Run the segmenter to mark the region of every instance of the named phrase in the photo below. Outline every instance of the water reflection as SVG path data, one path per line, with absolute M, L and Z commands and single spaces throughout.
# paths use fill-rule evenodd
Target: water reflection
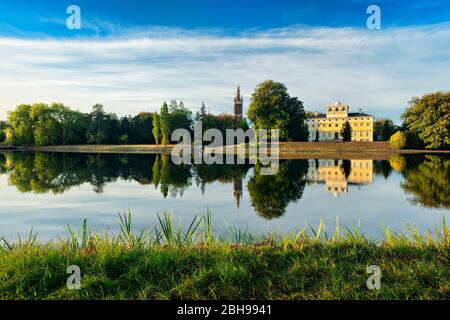
M 207 185 L 216 182 L 230 185 L 230 194 L 236 207 L 240 206 L 243 195 L 247 190 L 252 206 L 257 214 L 267 219 L 277 218 L 283 215 L 290 204 L 297 202 L 301 199 L 307 184 L 324 184 L 326 192 L 337 196 L 348 193 L 350 185 L 364 186 L 374 183 L 374 174 L 388 179 L 395 171 L 402 176 L 401 187 L 408 196 L 412 204 L 432 208 L 450 208 L 450 158 L 434 155 L 407 157 L 395 155 L 389 161 L 367 160 L 324 160 L 318 159 L 281 161 L 278 174 L 271 176 L 260 175 L 261 169 L 259 165 L 174 165 L 167 155 L 86 154 L 40 153 L 18 153 L 6 152 L 0 154 L 0 173 L 8 175 L 8 183 L 21 192 L 44 193 L 62 193 L 76 186 L 86 183 L 92 185 L 94 193 L 102 193 L 105 186 L 118 180 L 133 181 L 159 190 L 163 197 L 181 197 L 189 187 L 196 186 L 204 193 Z
M 307 175 L 307 181 L 314 183 L 324 183 L 326 191 L 333 194 L 335 197 L 348 192 L 348 185 L 362 185 L 371 184 L 373 181 L 373 160 L 327 160 L 309 159 L 309 167 Z

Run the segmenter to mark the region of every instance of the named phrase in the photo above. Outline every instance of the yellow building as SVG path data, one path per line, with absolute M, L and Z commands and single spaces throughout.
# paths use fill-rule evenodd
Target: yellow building
M 342 136 L 341 132 L 346 120 L 350 123 L 352 130 L 352 141 L 373 141 L 373 135 L 374 117 L 370 115 L 363 113 L 361 109 L 356 113 L 349 113 L 349 106 L 338 102 L 326 107 L 326 114 L 316 113 L 306 119 L 306 123 L 309 131 L 309 141 L 315 141 L 317 135 L 319 141 L 337 141 L 342 140 Z
M 344 160 L 330 160 L 332 159 L 318 160 L 310 159 L 307 176 L 307 181 L 314 183 L 325 183 L 325 188 L 327 192 L 332 193 L 335 197 L 348 192 L 348 185 L 365 185 L 373 183 L 373 160 L 349 160 L 347 171 L 346 173 Z

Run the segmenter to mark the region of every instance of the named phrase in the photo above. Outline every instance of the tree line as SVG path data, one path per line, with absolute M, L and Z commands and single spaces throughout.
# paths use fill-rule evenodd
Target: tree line
M 261 129 L 280 129 L 279 141 L 308 141 L 309 132 L 305 123 L 308 113 L 304 108 L 302 101 L 289 95 L 287 88 L 283 83 L 267 80 L 257 85 L 252 95 L 247 114 L 249 121 L 227 114 L 214 115 L 206 111 L 205 103 L 195 115 L 180 101 L 173 100 L 168 104 L 164 102 L 158 113 L 142 112 L 133 117 L 127 116 L 119 118 L 115 113 L 106 113 L 102 104 L 96 104 L 90 113 L 81 113 L 59 103 L 47 104 L 20 105 L 13 111 L 8 113 L 7 122 L 0 122 L 0 140 L 10 145 L 98 144 L 169 144 L 172 131 L 180 128 L 185 129 L 192 133 L 196 122 L 201 121 L 203 132 L 212 128 L 219 129 L 225 137 L 227 129 L 248 129 L 250 125 L 257 131 Z M 420 98 L 414 97 L 409 101 L 409 105 L 401 117 L 403 124 L 398 126 L 388 119 L 377 119 L 374 124 L 374 141 L 390 141 L 394 148 L 409 148 L 450 149 L 450 91 L 426 94 Z M 342 133 L 343 141 L 351 141 L 352 133 L 350 123 L 345 123 Z M 318 131 L 315 138 L 318 140 Z
M 204 130 L 211 128 L 217 128 L 225 134 L 227 128 L 235 129 L 239 128 L 248 129 L 247 121 L 227 114 L 214 115 L 206 111 L 204 102 L 200 111 L 194 116 L 191 110 L 186 107 L 182 101 L 171 100 L 169 105 L 164 102 L 159 112 L 141 112 L 134 116 L 128 115 L 119 118 L 116 114 L 106 112 L 102 104 L 93 105 L 91 113 L 84 113 L 70 108 L 60 103 L 54 103 L 50 105 L 42 103 L 28 104 L 21 104 L 12 111 L 8 112 L 7 121 L 0 121 L 0 141 L 7 145 L 30 146 L 81 144 L 170 144 L 171 131 L 182 127 L 192 133 L 195 121 L 202 121 Z

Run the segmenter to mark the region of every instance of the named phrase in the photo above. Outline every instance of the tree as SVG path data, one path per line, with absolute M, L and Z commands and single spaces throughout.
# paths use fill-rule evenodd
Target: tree
M 157 112 L 156 111 L 153 115 L 153 121 L 152 125 L 153 125 L 152 131 L 155 141 L 156 145 L 159 145 L 160 143 L 161 133 L 160 129 L 161 131 L 160 124 L 161 126 L 160 119 L 160 118 Z
M 147 112 L 141 112 L 137 115 L 131 119 L 131 126 L 130 131 L 131 131 L 129 135 L 132 142 L 138 144 L 151 144 L 155 143 L 152 132 L 153 126 L 153 113 Z
M 404 122 L 404 125 L 407 131 L 414 133 L 424 142 L 426 148 L 431 149 L 450 149 L 450 91 L 444 92 L 440 91 L 424 95 L 420 98 L 414 96 L 409 102 L 409 106 L 401 117 Z
M 397 131 L 399 130 L 399 127 L 393 123 L 393 121 L 389 119 L 377 119 L 374 123 L 374 139 L 377 141 L 388 141 L 391 136 Z
M 93 143 L 99 144 L 103 142 L 106 138 L 105 130 L 104 125 L 104 121 L 106 117 L 106 114 L 101 103 L 94 105 L 90 114 L 91 123 L 91 127 L 88 134 L 88 142 Z
M 199 112 L 196 113 L 195 118 L 196 121 L 202 121 L 203 119 L 207 114 L 206 110 L 206 106 L 204 102 L 203 101 Z
M 192 133 L 193 130 L 193 120 L 192 111 L 185 107 L 181 100 L 179 104 L 173 99 L 170 106 L 170 110 L 169 123 L 171 130 L 181 129 L 185 129 Z
M 161 144 L 166 145 L 170 143 L 170 136 L 169 136 L 171 131 L 170 128 L 170 119 L 168 107 L 166 103 L 167 102 L 164 102 L 161 108 L 160 113 L 160 124 L 161 140 Z
M 52 116 L 58 124 L 59 128 L 61 132 L 61 141 L 64 146 L 69 139 L 74 137 L 76 129 L 77 124 L 79 124 L 80 116 L 78 112 L 74 111 L 60 103 L 53 103 L 51 106 L 51 110 Z
M 248 117 L 257 131 L 261 129 L 280 129 L 280 139 L 285 140 L 290 139 L 298 141 L 307 141 L 308 135 L 305 123 L 305 113 L 302 102 L 295 97 L 290 97 L 284 84 L 268 80 L 259 84 L 252 95 L 251 103 L 247 113 Z
M 341 132 L 343 138 L 344 139 L 342 140 L 346 142 L 351 141 L 352 135 L 352 129 L 350 124 L 347 120 L 344 124 L 343 128 Z
M 315 141 L 318 142 L 319 140 L 319 132 L 320 131 L 316 130 L 315 135 Z
M 389 142 L 392 147 L 397 150 L 404 148 L 406 144 L 406 139 L 404 135 L 401 131 L 397 131 L 394 135 L 391 136 Z
M 8 113 L 7 120 L 10 125 L 11 129 L 8 134 L 10 136 L 8 140 L 13 140 L 15 144 L 20 145 L 34 145 L 34 123 L 30 116 L 31 105 L 22 104 L 17 106 L 15 110 Z
M 5 132 L 8 126 L 8 123 L 5 121 L 1 121 L 0 119 L 0 143 L 4 142 L 6 137 L 6 132 Z
M 53 145 L 58 143 L 58 125 L 52 114 L 51 108 L 46 104 L 36 103 L 38 104 L 33 104 L 30 110 L 30 117 L 34 124 L 34 144 L 39 146 L 46 145 Z

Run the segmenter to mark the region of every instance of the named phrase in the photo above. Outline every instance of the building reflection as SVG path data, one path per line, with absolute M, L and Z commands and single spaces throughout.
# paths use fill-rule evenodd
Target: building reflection
M 243 181 L 242 177 L 238 177 L 233 179 L 233 195 L 236 208 L 239 208 L 240 205 L 240 201 L 242 197 L 243 191 Z
M 310 159 L 308 168 L 307 179 L 307 183 L 324 183 L 326 191 L 333 194 L 336 197 L 346 193 L 348 193 L 348 185 L 362 185 L 371 184 L 373 181 L 373 160 L 350 160 Z

